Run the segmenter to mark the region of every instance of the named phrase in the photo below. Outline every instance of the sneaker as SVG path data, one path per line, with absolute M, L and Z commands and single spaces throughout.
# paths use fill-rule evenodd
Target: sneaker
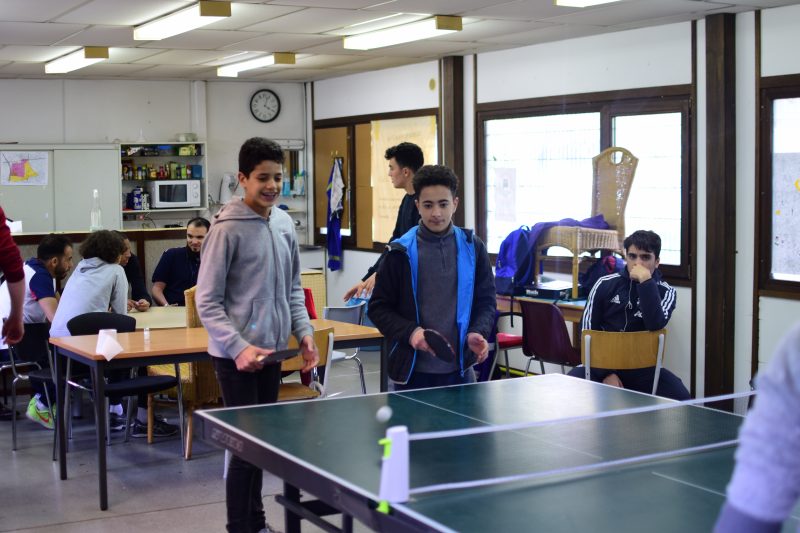
M 54 422 L 49 410 L 40 403 L 36 397 L 30 399 L 26 413 L 26 417 L 31 420 L 38 423 L 48 429 L 54 429 Z
M 153 437 L 168 437 L 173 436 L 178 433 L 180 427 L 167 423 L 161 416 L 155 416 L 153 424 Z M 147 437 L 147 424 L 138 420 L 138 418 L 131 423 L 131 436 L 137 438 L 143 438 Z
M 114 413 L 109 413 L 108 430 L 112 432 L 117 432 L 121 431 L 125 429 L 126 419 L 125 415 L 121 415 Z

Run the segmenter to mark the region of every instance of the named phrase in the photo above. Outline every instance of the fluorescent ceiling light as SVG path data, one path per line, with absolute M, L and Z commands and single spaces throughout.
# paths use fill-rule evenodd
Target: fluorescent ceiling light
M 98 47 L 93 46 L 86 47 L 46 63 L 45 66 L 45 72 L 49 74 L 65 73 L 89 66 L 95 63 L 108 59 L 109 55 L 108 47 Z
M 553 0 L 553 5 L 557 6 L 568 7 L 580 7 L 578 8 L 588 7 L 610 3 L 616 2 L 620 0 Z
M 231 1 L 214 1 L 202 0 L 189 7 L 158 18 L 134 28 L 134 40 L 160 40 L 201 27 L 231 16 Z
M 433 17 L 419 21 L 393 27 L 345 37 L 343 41 L 344 48 L 349 49 L 366 50 L 383 47 L 435 37 L 462 30 L 462 18 L 457 16 L 444 16 L 438 15 Z
M 295 54 L 288 52 L 277 52 L 270 55 L 249 60 L 229 64 L 217 68 L 217 75 L 221 77 L 237 77 L 239 72 L 274 65 L 291 65 L 295 64 Z

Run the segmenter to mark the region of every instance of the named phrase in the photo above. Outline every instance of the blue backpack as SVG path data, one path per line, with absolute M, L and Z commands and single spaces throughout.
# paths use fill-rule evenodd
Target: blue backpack
M 498 294 L 513 295 L 525 294 L 524 286 L 533 282 L 535 272 L 534 257 L 535 240 L 530 239 L 531 229 L 524 225 L 512 232 L 502 241 L 496 261 L 495 278 L 496 290 Z

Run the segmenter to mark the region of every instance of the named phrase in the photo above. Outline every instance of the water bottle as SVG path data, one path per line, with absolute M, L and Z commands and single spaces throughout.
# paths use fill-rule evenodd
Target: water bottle
M 103 229 L 102 222 L 102 218 L 99 195 L 99 191 L 97 189 L 93 189 L 92 208 L 90 214 L 90 228 L 89 228 L 91 232 L 97 231 Z

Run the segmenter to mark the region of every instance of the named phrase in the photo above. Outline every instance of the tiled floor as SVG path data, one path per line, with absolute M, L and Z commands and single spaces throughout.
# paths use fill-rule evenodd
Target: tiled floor
M 188 532 L 225 531 L 225 497 L 223 472 L 223 452 L 198 439 L 194 439 L 193 458 L 185 462 L 180 455 L 180 438 L 170 438 L 148 446 L 144 439 L 132 439 L 127 443 L 122 442 L 122 434 L 114 434 L 112 444 L 108 449 L 108 476 L 109 510 L 100 512 L 98 502 L 94 422 L 89 416 L 76 421 L 74 436 L 68 456 L 68 480 L 59 481 L 58 464 L 51 460 L 52 433 L 25 418 L 18 420 L 18 451 L 11 451 L 11 422 L 5 421 L 0 423 L 0 531 L 75 532 Z M 328 384 L 331 397 L 360 394 L 360 384 L 355 364 L 348 361 L 336 361 Z M 268 521 L 277 530 L 283 530 L 283 513 L 272 497 L 281 490 L 281 481 L 265 473 L 264 496 Z M 378 352 L 362 352 L 358 355 L 364 363 L 368 392 L 378 392 Z M 173 421 L 178 417 L 176 410 L 162 413 Z M 303 531 L 320 531 L 304 522 Z M 27 398 L 21 398 L 20 402 L 27 406 Z M 87 403 L 84 413 L 92 412 Z

